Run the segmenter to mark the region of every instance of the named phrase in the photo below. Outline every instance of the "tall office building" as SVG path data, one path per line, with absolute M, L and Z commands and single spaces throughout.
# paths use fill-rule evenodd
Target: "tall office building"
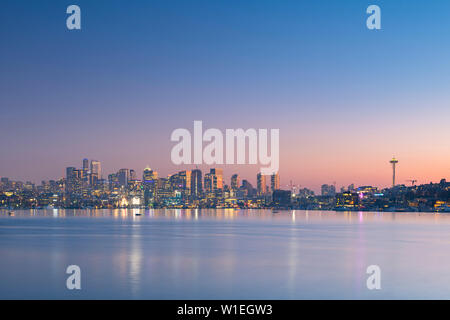
M 206 173 L 204 177 L 204 187 L 205 193 L 209 193 L 213 191 L 212 181 L 212 177 L 210 173 Z
M 279 190 L 280 188 L 280 183 L 279 176 L 278 172 L 271 175 L 271 190 L 272 194 L 275 190 Z
M 259 195 L 263 195 L 265 194 L 267 189 L 266 184 L 266 176 L 261 174 L 262 173 L 258 173 L 257 176 L 257 194 Z
M 82 176 L 83 178 L 82 170 L 79 170 L 74 167 L 67 167 L 66 170 L 66 192 L 70 194 L 76 194 L 78 195 L 82 193 Z
M 190 193 L 191 185 L 191 171 L 189 170 L 185 170 L 187 171 L 182 171 L 178 173 L 179 180 L 181 185 L 181 189 L 187 193 L 185 194 L 189 194 Z
M 119 184 L 118 177 L 116 173 L 113 173 L 108 175 L 108 182 L 110 191 L 116 191 L 117 188 L 119 188 Z
M 176 190 L 180 191 L 182 188 L 182 183 L 179 174 L 180 173 L 177 173 L 170 175 L 168 178 L 171 190 L 175 191 Z
M 86 188 L 89 184 L 89 160 L 86 158 L 85 157 L 82 161 L 82 163 L 83 179 L 82 177 L 83 187 Z
M 221 189 L 223 189 L 223 169 L 215 168 L 211 168 L 213 169 L 210 169 L 211 182 L 212 186 L 212 191 L 217 191 Z
M 201 170 L 197 169 L 193 169 L 191 173 L 191 195 L 193 195 L 195 197 L 199 197 L 202 193 L 202 174 Z
M 245 191 L 245 196 L 249 196 L 250 197 L 254 196 L 255 190 L 252 185 L 251 183 L 244 179 L 242 182 L 242 186 L 240 187 L 240 191 L 241 190 Z
M 134 182 L 135 181 L 137 180 L 137 175 L 135 170 L 131 169 L 130 168 L 129 175 L 129 180 Z
M 94 160 L 91 161 L 90 170 L 90 183 L 92 186 L 96 185 L 101 178 L 101 165 L 100 161 Z
M 238 174 L 234 174 L 233 176 L 232 174 L 231 181 L 231 189 L 235 191 L 239 188 L 240 182 L 240 178 Z
M 145 206 L 149 206 L 157 199 L 158 183 L 158 175 L 157 171 L 152 170 L 150 167 L 146 167 L 143 171 L 143 177 L 142 179 L 144 191 L 144 202 Z
M 127 169 L 120 169 L 118 173 L 117 174 L 120 187 L 121 186 L 127 187 L 126 186 L 128 185 L 129 177 L 129 170 Z
M 88 171 L 89 169 L 89 160 L 86 158 L 85 157 L 82 161 L 82 166 L 83 170 L 84 170 Z
M 73 185 L 74 173 L 76 169 L 75 167 L 67 167 L 66 170 L 66 183 L 65 188 L 67 193 L 70 193 L 72 190 Z
M 173 195 L 172 187 L 170 182 L 169 179 L 165 178 L 159 178 L 157 181 L 157 187 L 156 196 L 159 202 L 160 201 L 161 201 L 168 198 L 171 198 Z
M 144 169 L 143 174 L 143 181 L 144 183 L 148 182 L 152 182 L 158 179 L 158 172 L 153 170 L 149 167 L 148 167 Z

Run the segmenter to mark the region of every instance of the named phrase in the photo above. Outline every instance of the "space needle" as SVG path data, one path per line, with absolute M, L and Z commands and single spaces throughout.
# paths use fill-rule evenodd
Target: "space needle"
M 390 159 L 390 163 L 392 164 L 393 172 L 393 182 L 392 186 L 395 187 L 395 173 L 396 165 L 398 162 L 398 161 L 394 156 L 391 161 Z

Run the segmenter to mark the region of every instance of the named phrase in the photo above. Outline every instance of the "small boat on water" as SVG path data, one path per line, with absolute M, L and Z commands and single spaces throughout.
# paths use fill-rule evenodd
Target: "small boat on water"
M 135 216 L 141 216 L 143 214 L 139 213 L 135 213 Z

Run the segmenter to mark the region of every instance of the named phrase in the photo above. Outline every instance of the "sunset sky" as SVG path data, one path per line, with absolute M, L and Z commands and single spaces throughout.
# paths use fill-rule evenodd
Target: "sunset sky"
M 104 177 L 122 168 L 133 168 L 140 174 L 148 164 L 163 176 L 192 166 L 175 166 L 170 159 L 172 130 L 179 128 L 193 129 L 193 120 L 202 120 L 205 128 L 253 128 L 280 129 L 280 174 L 282 186 L 292 183 L 318 190 L 323 183 L 389 186 L 392 172 L 389 161 L 394 155 L 398 160 L 398 184 L 414 178 L 421 184 L 450 177 L 450 1 L 354 1 L 212 0 L 108 1 L 5 1 L 0 6 L 0 149 L 0 177 L 38 182 L 62 177 L 67 166 L 80 166 L 83 157 L 101 161 Z M 237 172 L 254 184 L 259 165 L 223 166 L 228 184 L 230 175 Z M 81 7 L 82 29 L 70 31 L 66 27 L 66 7 L 74 3 Z M 381 30 L 368 30 L 366 9 L 369 4 L 379 4 L 382 13 Z

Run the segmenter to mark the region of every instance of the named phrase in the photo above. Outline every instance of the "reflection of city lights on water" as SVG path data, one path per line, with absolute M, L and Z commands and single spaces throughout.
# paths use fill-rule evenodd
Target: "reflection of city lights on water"
M 123 197 L 120 202 L 120 207 L 128 207 L 128 202 L 126 198 L 124 197 Z

